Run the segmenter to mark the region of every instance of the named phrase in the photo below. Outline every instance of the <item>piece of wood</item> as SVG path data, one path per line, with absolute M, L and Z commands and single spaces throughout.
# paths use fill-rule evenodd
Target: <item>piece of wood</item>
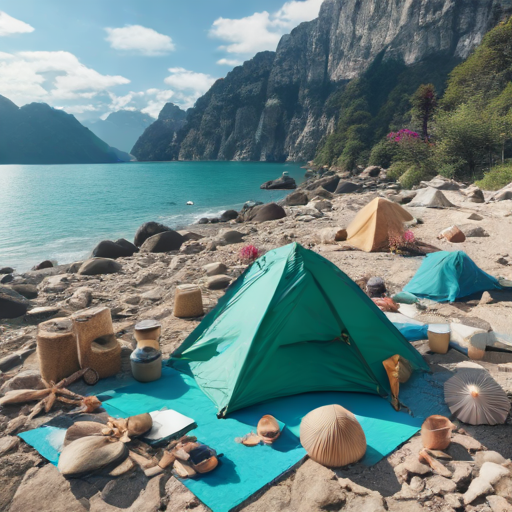
M 451 478 L 452 472 L 448 469 L 436 459 L 430 455 L 426 449 L 422 449 L 419 453 L 419 461 L 423 463 L 427 463 L 431 467 L 433 471 L 441 476 L 448 478 Z

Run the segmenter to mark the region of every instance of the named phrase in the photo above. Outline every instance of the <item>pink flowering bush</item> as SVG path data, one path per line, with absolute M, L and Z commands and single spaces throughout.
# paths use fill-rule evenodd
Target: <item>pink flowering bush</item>
M 406 230 L 403 234 L 398 234 L 390 235 L 388 239 L 390 252 L 397 254 L 402 254 L 408 250 L 415 249 L 416 245 L 416 241 L 414 233 L 410 230 Z
M 397 132 L 392 132 L 387 135 L 388 140 L 399 143 L 405 141 L 413 139 L 419 139 L 420 137 L 418 133 L 407 129 L 402 129 Z
M 258 258 L 260 254 L 260 250 L 253 245 L 246 245 L 240 249 L 239 255 L 239 259 L 244 263 L 248 264 L 254 262 Z

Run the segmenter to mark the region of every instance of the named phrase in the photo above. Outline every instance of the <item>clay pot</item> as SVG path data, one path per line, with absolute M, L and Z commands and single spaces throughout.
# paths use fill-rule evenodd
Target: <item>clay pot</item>
M 452 429 L 456 428 L 454 424 L 446 417 L 439 415 L 432 415 L 426 419 L 421 428 L 421 435 L 423 446 L 428 449 L 435 450 L 441 450 L 445 449 L 449 446 L 451 439 L 451 435 Z
M 272 444 L 280 435 L 280 429 L 279 424 L 273 416 L 269 415 L 265 415 L 259 420 L 257 427 L 257 433 L 265 444 Z

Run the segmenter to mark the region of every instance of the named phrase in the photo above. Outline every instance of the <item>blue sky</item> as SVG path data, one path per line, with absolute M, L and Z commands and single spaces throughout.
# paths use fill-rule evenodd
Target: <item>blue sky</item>
M 281 35 L 288 32 L 299 23 L 316 18 L 322 0 L 156 0 L 88 0 L 84 3 L 73 0 L 1 0 L 0 5 L 0 93 L 20 105 L 36 101 L 45 102 L 74 114 L 79 119 L 96 119 L 120 108 L 141 110 L 156 117 L 164 103 L 169 100 L 187 109 L 211 86 L 215 79 L 225 76 L 233 66 L 250 58 L 258 51 L 275 49 Z

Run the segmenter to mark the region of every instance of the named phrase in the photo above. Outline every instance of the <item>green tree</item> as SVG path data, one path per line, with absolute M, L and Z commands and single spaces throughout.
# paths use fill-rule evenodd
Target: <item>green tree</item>
M 424 139 L 428 139 L 429 135 L 428 126 L 434 115 L 437 107 L 437 98 L 435 88 L 433 84 L 422 84 L 411 97 L 411 101 L 413 117 L 418 119 L 422 128 L 422 135 Z

